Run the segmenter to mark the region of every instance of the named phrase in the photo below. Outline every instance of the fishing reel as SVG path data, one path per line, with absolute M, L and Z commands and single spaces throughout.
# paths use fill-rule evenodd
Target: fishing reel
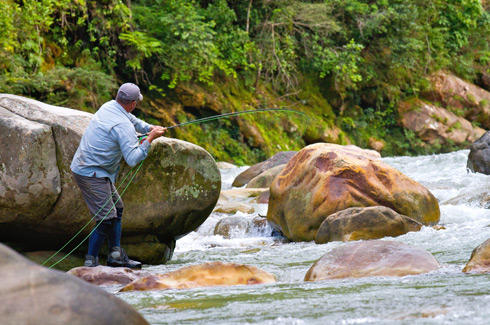
M 138 141 L 140 145 L 145 141 L 148 136 L 148 134 L 138 134 L 137 132 L 137 135 Z

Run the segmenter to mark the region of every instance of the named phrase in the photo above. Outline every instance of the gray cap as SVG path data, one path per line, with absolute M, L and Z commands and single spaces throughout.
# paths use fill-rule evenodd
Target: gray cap
M 122 85 L 121 85 L 118 91 L 117 96 L 120 98 L 124 100 L 131 101 L 141 101 L 143 100 L 143 96 L 141 95 L 139 87 L 136 84 L 132 83 L 126 83 Z

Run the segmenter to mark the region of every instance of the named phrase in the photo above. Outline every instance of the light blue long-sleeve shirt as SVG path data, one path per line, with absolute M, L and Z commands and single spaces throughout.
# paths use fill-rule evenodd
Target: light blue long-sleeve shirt
M 140 145 L 135 131 L 142 133 L 149 133 L 151 125 L 143 121 L 138 119 L 133 115 L 129 113 L 115 100 L 111 100 L 100 107 L 93 117 L 81 140 L 80 144 L 75 154 L 71 164 L 71 170 L 77 174 L 84 176 L 99 177 L 109 177 L 113 183 L 115 183 L 121 160 L 123 156 L 128 165 L 133 166 L 140 162 L 147 157 L 150 146 L 149 142 L 145 141 Z

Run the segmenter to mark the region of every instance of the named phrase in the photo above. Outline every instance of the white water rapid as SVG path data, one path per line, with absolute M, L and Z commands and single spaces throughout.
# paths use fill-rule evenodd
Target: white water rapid
M 490 275 L 475 275 L 465 274 L 461 271 L 470 258 L 472 250 L 490 237 L 490 210 L 483 208 L 480 203 L 483 191 L 490 191 L 490 176 L 467 173 L 466 162 L 469 151 L 465 150 L 446 154 L 416 157 L 382 158 L 385 162 L 427 187 L 439 201 L 441 212 L 440 224 L 446 229 L 439 230 L 429 227 L 394 238 L 386 238 L 422 248 L 432 253 L 442 266 L 439 270 L 427 274 L 401 277 L 373 277 L 315 282 L 303 282 L 304 277 L 309 268 L 328 251 L 346 243 L 336 242 L 320 245 L 313 243 L 286 243 L 270 235 L 270 229 L 257 229 L 247 234 L 237 232 L 230 240 L 213 234 L 215 225 L 225 214 L 213 213 L 198 230 L 177 241 L 177 245 L 172 261 L 165 265 L 145 267 L 153 272 L 164 273 L 186 266 L 213 261 L 233 262 L 252 265 L 274 274 L 277 278 L 276 284 L 156 291 L 114 293 L 120 298 L 131 304 L 152 324 L 384 324 L 490 324 Z M 247 168 L 222 169 L 223 189 L 229 189 L 235 176 Z M 267 204 L 252 204 L 256 211 L 253 215 L 237 214 L 249 218 L 267 214 Z

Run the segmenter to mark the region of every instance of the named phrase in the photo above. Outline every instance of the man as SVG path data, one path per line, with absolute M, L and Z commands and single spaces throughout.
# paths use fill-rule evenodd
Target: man
M 90 267 L 98 266 L 98 253 L 106 238 L 109 242 L 110 252 L 107 259 L 107 265 L 115 267 L 126 267 L 134 269 L 141 269 L 141 262 L 130 260 L 120 245 L 122 215 L 124 206 L 114 185 L 119 169 L 120 162 L 123 156 L 128 165 L 134 166 L 147 157 L 151 142 L 165 133 L 167 128 L 159 126 L 154 126 L 136 118 L 132 113 L 137 103 L 143 99 L 138 86 L 132 83 L 126 83 L 120 86 L 116 98 L 102 105 L 94 115 L 85 133 L 82 138 L 71 164 L 72 176 L 79 187 L 91 213 L 95 218 L 96 226 L 89 239 L 89 246 L 84 265 Z M 140 144 L 137 137 L 136 132 L 145 134 L 149 132 L 148 137 Z

